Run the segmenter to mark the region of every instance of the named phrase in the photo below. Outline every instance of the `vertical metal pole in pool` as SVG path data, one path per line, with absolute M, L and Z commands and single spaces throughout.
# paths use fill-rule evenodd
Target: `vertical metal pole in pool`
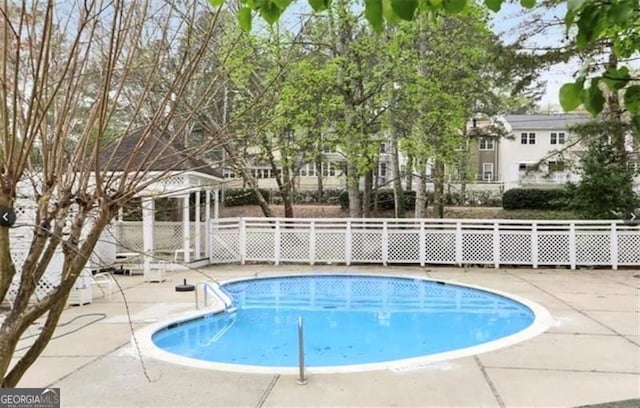
M 299 376 L 296 382 L 300 385 L 307 385 L 307 379 L 305 378 L 304 367 L 304 349 L 303 326 L 303 318 L 300 316 L 298 319 L 298 337 L 299 359 Z

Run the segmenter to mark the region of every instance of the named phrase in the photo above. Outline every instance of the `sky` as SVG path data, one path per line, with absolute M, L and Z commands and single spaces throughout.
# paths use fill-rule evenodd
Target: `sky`
M 580 68 L 578 62 L 567 64 L 557 64 L 541 72 L 541 79 L 547 82 L 546 91 L 538 104 L 542 108 L 559 109 L 558 95 L 560 87 L 565 83 L 575 81 L 573 76 Z M 534 12 L 524 9 L 518 4 L 504 4 L 501 10 L 492 17 L 493 31 L 501 37 L 507 43 L 513 40 L 522 29 L 523 24 Z M 530 37 L 526 44 L 533 47 L 558 46 L 565 35 L 564 26 L 560 26 L 555 29 L 548 31 L 543 34 Z M 563 20 L 566 8 L 564 2 L 558 7 L 540 14 L 545 20 L 558 19 Z

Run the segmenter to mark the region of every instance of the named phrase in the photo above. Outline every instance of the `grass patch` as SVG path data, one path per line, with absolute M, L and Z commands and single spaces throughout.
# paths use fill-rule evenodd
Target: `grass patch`
M 577 214 L 571 211 L 549 210 L 526 210 L 501 210 L 499 213 L 498 218 L 511 219 L 538 220 L 573 220 L 582 219 Z

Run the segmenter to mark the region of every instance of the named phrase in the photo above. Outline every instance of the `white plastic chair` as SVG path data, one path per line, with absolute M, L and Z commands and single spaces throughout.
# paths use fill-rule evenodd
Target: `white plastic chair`
M 111 273 L 107 272 L 100 272 L 92 276 L 91 284 L 97 286 L 105 297 L 110 301 L 113 292 L 117 285 Z

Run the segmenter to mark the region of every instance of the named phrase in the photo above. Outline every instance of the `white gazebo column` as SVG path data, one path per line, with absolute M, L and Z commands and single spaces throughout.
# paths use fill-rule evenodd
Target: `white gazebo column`
M 185 194 L 183 197 L 183 239 L 184 263 L 190 263 L 190 219 L 189 202 L 190 194 Z
M 154 232 L 155 210 L 154 200 L 150 197 L 146 197 L 142 199 L 143 234 L 144 265 L 143 270 L 145 276 L 149 276 L 151 269 L 151 263 L 153 259 L 154 241 Z
M 219 191 L 220 190 L 216 189 L 214 191 L 214 218 L 217 219 L 219 218 L 219 195 Z
M 205 254 L 207 258 L 211 258 L 211 249 L 210 245 L 211 237 L 211 210 L 210 206 L 211 202 L 210 197 L 211 199 L 211 191 L 205 189 L 205 250 Z
M 200 191 L 195 192 L 195 231 L 194 238 L 195 242 L 194 249 L 194 259 L 200 259 L 201 247 L 201 230 L 200 225 L 201 227 L 200 220 Z

